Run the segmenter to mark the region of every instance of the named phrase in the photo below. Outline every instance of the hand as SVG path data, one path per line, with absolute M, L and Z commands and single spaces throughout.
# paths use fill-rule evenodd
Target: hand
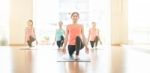
M 38 45 L 38 41 L 36 41 L 36 45 Z
M 85 47 L 85 53 L 89 54 L 89 48 L 87 47 Z
M 66 50 L 67 49 L 63 48 L 62 49 L 63 54 L 66 54 Z
M 52 45 L 53 47 L 55 44 L 55 42 L 53 42 Z
M 27 46 L 27 42 L 26 43 L 25 41 L 24 46 Z

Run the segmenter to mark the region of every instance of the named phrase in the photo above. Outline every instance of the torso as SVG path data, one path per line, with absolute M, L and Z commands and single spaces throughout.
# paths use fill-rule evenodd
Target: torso
M 77 36 L 81 37 L 82 29 L 81 25 L 77 24 L 77 25 L 70 24 L 72 25 L 68 25 L 69 38 L 68 36 L 69 45 L 75 45 L 75 40 Z
M 90 31 L 90 41 L 94 41 L 96 36 L 98 36 L 98 29 L 94 28 L 91 28 Z
M 60 37 L 63 36 L 64 36 L 64 30 L 62 29 L 57 29 L 56 32 L 56 40 L 59 41 L 60 41 Z
M 29 40 L 30 35 L 31 36 L 35 38 L 34 28 L 32 28 L 26 27 L 25 32 L 26 30 L 26 41 Z

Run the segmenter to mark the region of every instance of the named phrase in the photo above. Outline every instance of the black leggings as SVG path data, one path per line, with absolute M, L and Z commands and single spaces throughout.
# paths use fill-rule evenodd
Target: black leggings
M 84 46 L 81 39 L 79 39 L 81 38 L 77 36 L 76 39 L 76 45 L 68 45 L 68 51 L 70 56 L 72 57 L 72 56 L 74 52 L 75 51 L 76 51 L 76 55 L 79 55 L 79 52 Z
M 28 41 L 27 42 L 29 47 L 32 47 L 32 42 L 36 40 L 36 39 L 31 36 L 30 36 Z
M 98 47 L 97 46 L 99 40 L 98 36 L 96 36 L 94 41 L 90 41 L 91 47 L 93 48 L 94 46 Z
M 58 48 L 59 48 L 63 45 L 64 41 L 64 37 L 62 36 L 61 35 L 61 40 L 56 42 L 58 43 L 57 44 Z

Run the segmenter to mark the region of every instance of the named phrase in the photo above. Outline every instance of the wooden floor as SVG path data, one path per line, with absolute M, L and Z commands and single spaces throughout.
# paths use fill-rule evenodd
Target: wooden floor
M 103 48 L 98 48 L 97 50 L 91 49 L 90 50 L 90 54 L 88 55 L 91 59 L 91 62 L 57 62 L 57 58 L 61 57 L 63 55 L 55 48 L 53 48 L 49 46 L 40 46 L 29 49 L 23 46 L 14 46 L 12 47 L 7 46 L 3 47 L 0 47 L 0 73 L 106 73 L 105 69 L 106 70 L 109 70 L 104 66 L 108 65 L 106 64 L 106 60 L 104 54 L 105 49 Z M 150 73 L 150 69 L 149 71 L 150 65 L 150 46 L 132 46 L 128 45 L 126 46 L 121 46 L 123 47 L 117 46 L 113 46 L 111 47 L 112 51 L 112 63 L 111 65 L 112 69 L 112 73 Z M 84 54 L 84 50 L 82 50 L 80 55 Z
M 150 45 L 123 45 L 122 47 L 114 46 L 112 48 L 112 73 L 150 73 L 150 68 L 149 70 L 150 66 Z
M 49 46 L 39 46 L 31 48 L 30 49 L 26 47 L 22 46 L 15 46 L 11 47 L 2 47 L 4 48 L 0 50 L 1 52 L 4 51 L 8 53 L 4 53 L 2 54 L 6 54 L 7 59 L 6 59 L 2 61 L 6 61 L 7 60 L 8 62 L 4 62 L 5 64 L 9 62 L 9 64 L 8 63 L 6 67 L 5 65 L 5 71 L 8 71 L 2 73 L 105 73 L 106 71 L 106 62 L 107 62 L 104 55 L 104 48 L 98 48 L 97 50 L 95 49 L 90 49 L 90 53 L 88 54 L 89 55 L 85 54 L 85 49 L 81 50 L 80 55 L 87 55 L 91 60 L 91 62 L 57 62 L 57 59 L 64 55 L 57 49 L 53 47 Z M 6 70 L 9 68 L 9 71 Z M 2 65 L 4 65 L 3 63 Z M 1 70 L 0 72 L 1 73 Z

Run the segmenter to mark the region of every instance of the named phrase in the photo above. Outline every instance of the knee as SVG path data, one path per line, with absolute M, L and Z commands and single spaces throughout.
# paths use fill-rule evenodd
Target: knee
M 61 36 L 60 41 L 63 42 L 64 40 L 64 36 Z
M 78 35 L 76 38 L 76 41 L 80 41 L 80 37 Z

